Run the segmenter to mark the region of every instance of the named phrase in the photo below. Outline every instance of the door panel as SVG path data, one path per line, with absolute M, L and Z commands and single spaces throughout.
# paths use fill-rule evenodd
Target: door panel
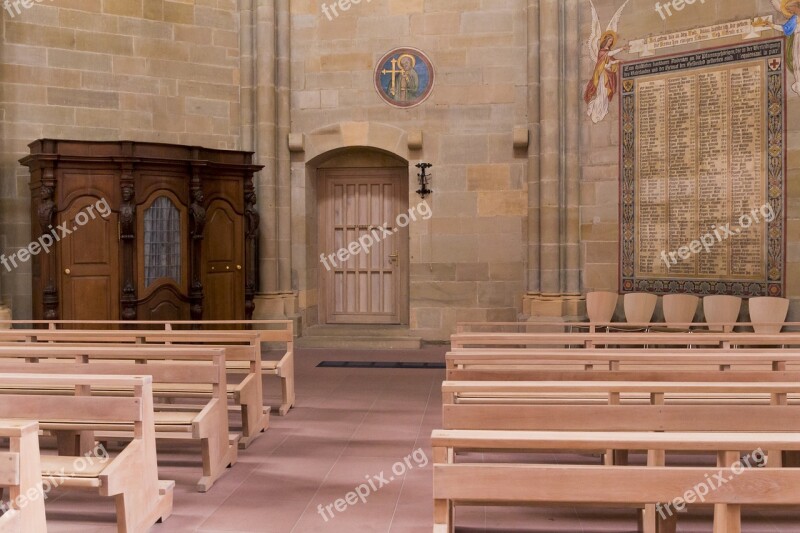
M 400 324 L 407 321 L 407 280 L 408 242 L 407 229 L 397 227 L 396 220 L 407 204 L 407 178 L 405 169 L 320 169 L 320 247 L 326 258 L 320 267 L 323 299 L 322 312 L 323 323 L 338 324 Z M 344 253 L 349 247 L 356 251 Z
M 189 261 L 188 212 L 186 207 L 179 197 L 170 190 L 153 187 L 143 203 L 137 206 L 136 211 L 137 229 L 136 233 L 137 295 L 137 317 L 142 320 L 188 320 L 190 316 L 188 296 L 189 278 Z
M 242 217 L 236 214 L 231 205 L 224 201 L 214 200 L 208 207 L 204 239 L 202 267 L 204 274 L 203 284 L 204 288 L 203 320 L 244 320 L 244 274 L 242 261 L 244 257 L 244 239 Z
M 117 226 L 117 213 L 111 213 L 106 219 L 96 215 L 92 220 L 85 212 L 79 218 L 88 217 L 88 222 L 81 226 L 75 222 L 75 217 L 82 211 L 96 203 L 97 199 L 92 197 L 81 197 L 70 208 L 59 216 L 59 224 L 65 223 L 72 234 L 61 237 L 60 245 L 62 270 L 60 276 L 60 286 L 61 316 L 67 316 L 75 320 L 119 320 L 119 246 Z

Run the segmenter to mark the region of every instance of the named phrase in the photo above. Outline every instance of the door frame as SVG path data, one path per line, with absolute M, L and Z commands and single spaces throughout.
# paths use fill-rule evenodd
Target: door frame
M 397 207 L 397 215 L 408 212 L 409 198 L 408 169 L 404 167 L 350 167 L 316 168 L 317 202 L 316 208 L 317 224 L 317 244 L 318 252 L 315 256 L 318 262 L 321 253 L 329 254 L 335 252 L 333 243 L 329 241 L 326 212 L 329 206 L 327 192 L 328 179 L 340 177 L 366 178 L 389 177 L 396 181 L 398 187 L 399 203 Z M 388 326 L 409 324 L 410 308 L 410 295 L 409 290 L 410 264 L 409 227 L 400 228 L 395 236 L 399 255 L 396 273 L 397 278 L 395 287 L 398 322 L 369 321 L 359 322 L 330 322 L 331 312 L 328 308 L 328 288 L 329 273 L 321 264 L 317 267 L 318 273 L 318 323 L 324 325 L 384 325 Z M 386 223 L 396 224 L 396 220 L 390 220 Z

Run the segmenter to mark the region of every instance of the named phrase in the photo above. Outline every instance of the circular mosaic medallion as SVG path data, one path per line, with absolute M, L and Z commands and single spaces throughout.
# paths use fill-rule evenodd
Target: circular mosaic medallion
M 421 51 L 413 48 L 398 48 L 388 53 L 379 61 L 375 70 L 375 87 L 382 99 L 391 105 L 400 108 L 410 108 L 421 104 L 429 97 L 433 89 L 435 76 L 432 64 L 428 57 Z

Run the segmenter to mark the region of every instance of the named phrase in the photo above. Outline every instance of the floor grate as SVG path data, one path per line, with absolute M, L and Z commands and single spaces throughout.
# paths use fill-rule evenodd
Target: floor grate
M 395 362 L 361 361 L 323 361 L 316 366 L 324 368 L 361 368 L 384 369 L 445 369 L 445 363 L 439 362 Z

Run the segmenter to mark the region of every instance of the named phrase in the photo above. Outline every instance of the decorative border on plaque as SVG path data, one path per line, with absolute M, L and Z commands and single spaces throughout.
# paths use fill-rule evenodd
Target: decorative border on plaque
M 783 296 L 785 288 L 785 247 L 786 97 L 786 82 L 784 64 L 784 39 L 772 39 L 723 48 L 700 50 L 695 52 L 627 62 L 621 68 L 620 134 L 620 292 L 685 293 L 700 295 L 727 294 L 745 297 L 766 296 Z M 766 175 L 764 197 L 776 215 L 765 227 L 763 253 L 764 275 L 755 278 L 737 279 L 734 275 L 712 279 L 688 275 L 644 276 L 636 273 L 640 258 L 637 243 L 637 85 L 639 78 L 653 79 L 654 74 L 665 75 L 752 61 L 763 60 L 765 73 L 764 80 L 764 121 L 766 140 Z M 730 168 L 725 178 L 731 183 Z M 693 239 L 701 238 L 703 231 Z M 668 222 L 669 209 L 665 208 Z M 665 194 L 669 198 L 668 188 Z

